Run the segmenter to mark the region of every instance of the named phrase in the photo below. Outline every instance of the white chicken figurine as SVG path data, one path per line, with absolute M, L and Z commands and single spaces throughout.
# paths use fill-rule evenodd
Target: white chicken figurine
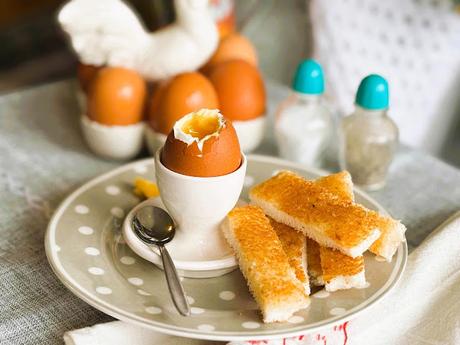
M 205 63 L 216 49 L 218 42 L 218 33 L 216 25 L 208 10 L 208 0 L 175 0 L 176 22 L 162 29 L 152 32 L 147 32 L 136 15 L 129 6 L 120 0 L 71 0 L 59 11 L 58 20 L 64 31 L 68 33 L 73 47 L 82 63 L 99 66 L 103 65 L 123 67 L 135 70 L 147 80 L 152 81 L 165 79 L 181 73 L 196 70 Z

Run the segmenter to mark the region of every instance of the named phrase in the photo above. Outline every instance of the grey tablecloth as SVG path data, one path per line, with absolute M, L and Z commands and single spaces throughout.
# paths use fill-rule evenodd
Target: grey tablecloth
M 0 97 L 0 344 L 62 344 L 63 331 L 90 325 L 111 319 L 75 297 L 57 280 L 47 263 L 43 243 L 47 222 L 52 211 L 67 194 L 90 178 L 107 171 L 120 164 L 101 160 L 91 154 L 85 145 L 79 132 L 79 113 L 74 94 L 75 84 L 71 81 L 64 81 Z M 408 228 L 407 236 L 410 247 L 417 246 L 430 231 L 452 213 L 460 208 L 460 171 L 426 154 L 407 148 L 401 148 L 395 160 L 386 189 L 371 194 L 396 217 L 402 219 Z M 287 94 L 285 88 L 269 84 L 269 113 L 272 113 L 275 104 Z M 276 151 L 269 134 L 258 152 L 272 154 Z

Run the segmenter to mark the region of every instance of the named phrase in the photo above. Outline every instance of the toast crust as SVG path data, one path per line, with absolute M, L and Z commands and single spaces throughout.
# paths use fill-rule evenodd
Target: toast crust
M 250 198 L 253 203 L 263 208 L 266 214 L 278 221 L 289 225 L 302 232 L 322 245 L 335 248 L 350 256 L 355 257 L 360 255 L 371 246 L 380 234 L 379 228 L 382 218 L 377 212 L 367 209 L 348 200 L 344 200 L 340 196 L 335 194 L 313 181 L 309 181 L 291 172 L 284 171 L 251 189 Z
M 224 234 L 230 244 L 236 252 L 241 270 L 246 279 L 251 292 L 262 311 L 264 322 L 286 321 L 293 313 L 308 306 L 310 302 L 302 284 L 297 278 L 293 269 L 278 237 L 264 213 L 259 207 L 248 205 L 233 209 L 228 215 L 223 228 Z
M 392 257 L 396 251 L 400 242 L 404 241 L 406 228 L 403 224 L 389 217 L 382 217 L 379 230 L 381 231 L 381 236 L 372 245 L 369 249 L 371 252 L 386 259 L 387 261 L 391 261 Z M 351 176 L 346 170 L 338 173 L 326 176 L 315 180 L 316 184 L 329 189 L 330 191 L 346 201 L 354 201 L 353 186 Z

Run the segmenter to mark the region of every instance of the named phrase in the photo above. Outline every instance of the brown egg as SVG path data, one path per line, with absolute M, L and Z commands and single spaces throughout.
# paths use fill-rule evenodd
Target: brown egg
M 216 110 L 202 109 L 183 118 L 174 125 L 174 129 L 170 132 L 163 148 L 161 158 L 162 163 L 169 169 L 183 175 L 202 177 L 222 176 L 233 172 L 238 169 L 241 164 L 241 150 L 236 132 L 230 121 L 228 121 Z M 194 141 L 190 142 L 190 140 L 197 140 L 200 142 Z
M 151 126 L 155 131 L 167 135 L 171 130 L 175 122 L 184 115 L 202 108 L 206 108 L 215 109 L 219 106 L 216 92 L 210 81 L 203 75 L 197 72 L 190 72 L 181 74 L 163 83 L 156 88 L 151 99 L 149 115 L 149 121 Z
M 144 81 L 140 75 L 135 71 L 123 68 L 111 67 L 105 67 L 98 72 L 91 83 L 88 92 L 88 117 L 94 121 L 98 122 L 105 125 L 130 125 L 142 121 L 143 113 L 143 107 L 146 95 L 146 86 Z
M 100 67 L 92 65 L 87 65 L 82 63 L 78 63 L 77 68 L 77 77 L 79 81 L 81 89 L 85 92 L 87 92 L 90 84 L 92 80 L 100 69 Z
M 207 63 L 204 68 L 205 71 L 209 71 L 213 67 L 220 63 L 232 60 L 238 59 L 246 61 L 254 66 L 258 66 L 258 60 L 256 51 L 253 45 L 247 38 L 240 34 L 236 33 L 232 33 L 226 37 L 221 40 L 217 49 L 213 55 Z
M 253 119 L 263 115 L 265 108 L 266 97 L 264 84 L 261 76 L 257 68 L 245 61 L 241 60 L 231 60 L 219 64 L 212 69 L 209 75 L 210 80 L 216 89 L 219 100 L 219 107 L 223 114 L 229 119 L 233 121 L 243 121 Z

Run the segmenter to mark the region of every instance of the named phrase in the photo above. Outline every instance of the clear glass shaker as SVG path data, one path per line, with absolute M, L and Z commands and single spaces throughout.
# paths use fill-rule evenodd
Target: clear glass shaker
M 398 143 L 398 128 L 392 119 L 387 115 L 388 105 L 388 84 L 383 77 L 376 75 L 370 75 L 363 79 L 358 89 L 356 100 L 356 108 L 354 113 L 342 119 L 339 130 L 340 140 L 340 162 L 341 168 L 349 171 L 355 184 L 367 190 L 377 190 L 383 187 Z
M 301 62 L 298 66 L 293 82 L 291 95 L 281 103 L 277 111 L 275 123 L 275 135 L 280 156 L 286 159 L 310 166 L 318 166 L 322 165 L 323 157 L 331 138 L 334 126 L 332 115 L 329 109 L 326 105 L 323 99 L 324 83 L 323 71 L 319 63 L 312 59 L 308 59 Z

